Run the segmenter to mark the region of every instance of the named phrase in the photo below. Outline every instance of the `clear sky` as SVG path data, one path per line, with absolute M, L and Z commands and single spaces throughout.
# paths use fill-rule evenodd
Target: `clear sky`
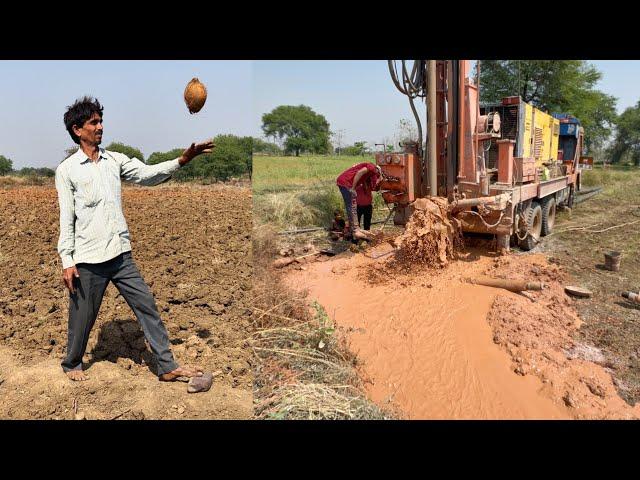
M 251 136 L 251 61 L 130 61 L 0 61 L 0 154 L 11 159 L 16 170 L 26 166 L 55 168 L 64 157 L 64 150 L 75 145 L 65 129 L 63 119 L 66 107 L 85 94 L 97 97 L 104 107 L 104 135 L 102 147 L 114 141 L 122 142 L 140 149 L 146 158 L 153 152 L 185 147 L 193 141 L 201 141 L 221 133 Z M 208 94 L 207 102 L 200 113 L 190 115 L 183 99 L 184 87 L 194 76 L 207 86 Z
M 141 149 L 146 158 L 155 151 L 165 151 L 223 133 L 262 137 L 261 116 L 279 105 L 307 105 L 326 117 L 333 131 L 343 131 L 343 145 L 364 140 L 371 146 L 375 143 L 395 140 L 400 119 L 413 119 L 406 97 L 396 90 L 390 79 L 386 59 L 373 61 L 41 61 L 0 61 L 0 154 L 10 158 L 17 169 L 27 166 L 54 168 L 63 159 L 65 149 L 74 145 L 62 122 L 63 112 L 77 98 L 86 94 L 96 96 L 105 107 L 103 147 L 117 140 Z M 604 75 L 598 88 L 618 98 L 618 113 L 637 103 L 640 98 L 640 61 L 592 61 Z M 183 89 L 192 77 L 198 77 L 208 88 L 208 101 L 200 113 L 190 116 L 183 101 Z
M 407 98 L 395 88 L 389 74 L 386 60 L 372 61 L 254 61 L 253 90 L 253 102 L 255 113 L 252 123 L 252 135 L 262 137 L 261 116 L 279 105 L 308 105 L 315 111 L 324 115 L 330 123 L 332 131 L 344 130 L 343 144 L 351 144 L 356 141 L 367 141 L 371 147 L 387 138 L 391 138 L 397 133 L 399 120 L 405 118 L 414 121 Z M 598 85 L 599 89 L 618 98 L 618 113 L 640 101 L 640 61 L 591 61 L 604 76 Z

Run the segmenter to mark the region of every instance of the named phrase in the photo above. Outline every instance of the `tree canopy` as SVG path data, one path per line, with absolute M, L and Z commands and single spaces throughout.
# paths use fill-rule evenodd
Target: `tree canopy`
M 569 113 L 579 119 L 585 130 L 585 144 L 588 149 L 601 146 L 610 136 L 612 127 L 616 120 L 616 98 L 594 88 L 603 75 L 591 64 L 582 60 L 483 60 L 480 65 L 481 69 L 480 78 L 481 102 L 486 103 L 499 103 L 503 97 L 519 95 L 525 102 L 550 113 Z
M 142 152 L 138 149 L 134 147 L 118 142 L 113 142 L 104 148 L 107 150 L 112 151 L 124 154 L 131 158 L 136 158 L 144 162 L 145 162 L 144 156 Z
M 359 141 L 361 142 L 356 142 L 351 146 L 344 147 L 341 152 L 343 155 L 354 156 L 362 156 L 368 153 L 370 153 L 365 141 Z
M 15 175 L 24 177 L 28 176 L 45 177 L 55 177 L 55 170 L 48 167 L 41 167 L 37 168 L 31 167 L 23 167 L 22 169 L 15 171 Z
M 249 137 L 240 137 L 229 134 L 215 136 L 214 141 L 215 147 L 212 153 L 200 155 L 176 171 L 173 178 L 180 181 L 198 178 L 209 178 L 219 180 L 227 180 L 232 177 L 237 177 L 247 174 L 251 175 L 252 161 L 252 147 L 253 139 Z M 185 148 L 178 148 L 165 152 L 153 152 L 148 159 L 148 164 L 154 164 L 178 158 L 183 152 Z
M 297 157 L 302 152 L 321 154 L 330 152 L 331 146 L 329 140 L 330 133 L 329 124 L 324 116 L 316 113 L 309 107 L 304 105 L 294 106 L 283 105 L 276 108 L 262 116 L 262 129 L 266 137 L 275 136 L 284 140 L 285 154 L 295 153 Z
M 632 160 L 636 165 L 640 166 L 640 101 L 633 107 L 627 108 L 618 118 L 615 137 L 610 148 L 610 157 L 612 162 L 616 163 L 623 159 L 624 156 L 630 155 Z
M 280 149 L 277 144 L 270 142 L 265 141 L 259 138 L 253 137 L 253 147 L 252 151 L 255 153 L 261 153 L 268 154 L 277 155 L 282 153 Z
M 5 175 L 9 174 L 12 170 L 13 167 L 12 160 L 9 159 L 2 155 L 0 155 L 0 175 Z

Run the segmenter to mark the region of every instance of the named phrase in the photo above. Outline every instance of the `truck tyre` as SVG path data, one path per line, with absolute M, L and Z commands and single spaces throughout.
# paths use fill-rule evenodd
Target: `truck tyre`
M 544 236 L 550 234 L 553 229 L 555 223 L 556 211 L 556 202 L 554 196 L 549 196 L 544 198 L 541 202 L 542 215 L 541 220 L 541 235 Z
M 541 237 L 542 223 L 542 208 L 538 202 L 533 201 L 525 211 L 525 216 L 527 224 L 527 235 L 523 240 L 519 240 L 519 244 L 520 248 L 526 251 L 532 250 L 538 243 Z

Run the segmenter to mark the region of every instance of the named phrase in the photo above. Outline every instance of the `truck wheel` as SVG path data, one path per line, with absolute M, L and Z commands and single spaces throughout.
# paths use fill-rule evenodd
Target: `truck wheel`
M 532 250 L 538 243 L 541 236 L 542 224 L 542 209 L 539 203 L 533 201 L 525 212 L 525 216 L 527 223 L 527 235 L 524 240 L 519 240 L 519 244 L 520 248 L 526 251 Z
M 544 236 L 550 234 L 553 229 L 555 223 L 556 211 L 556 202 L 554 196 L 549 196 L 542 200 L 541 205 L 542 212 L 541 223 L 541 235 Z

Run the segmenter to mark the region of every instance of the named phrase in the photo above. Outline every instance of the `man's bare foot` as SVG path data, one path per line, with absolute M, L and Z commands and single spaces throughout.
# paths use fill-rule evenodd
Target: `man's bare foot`
M 159 376 L 160 381 L 169 381 L 182 380 L 183 378 L 187 378 L 199 376 L 203 376 L 203 369 L 199 367 L 193 367 L 185 365 L 186 366 L 179 367 L 172 371 Z
M 67 372 L 65 372 L 68 377 L 69 378 L 73 381 L 84 381 L 88 380 L 88 378 L 82 370 L 71 370 Z

